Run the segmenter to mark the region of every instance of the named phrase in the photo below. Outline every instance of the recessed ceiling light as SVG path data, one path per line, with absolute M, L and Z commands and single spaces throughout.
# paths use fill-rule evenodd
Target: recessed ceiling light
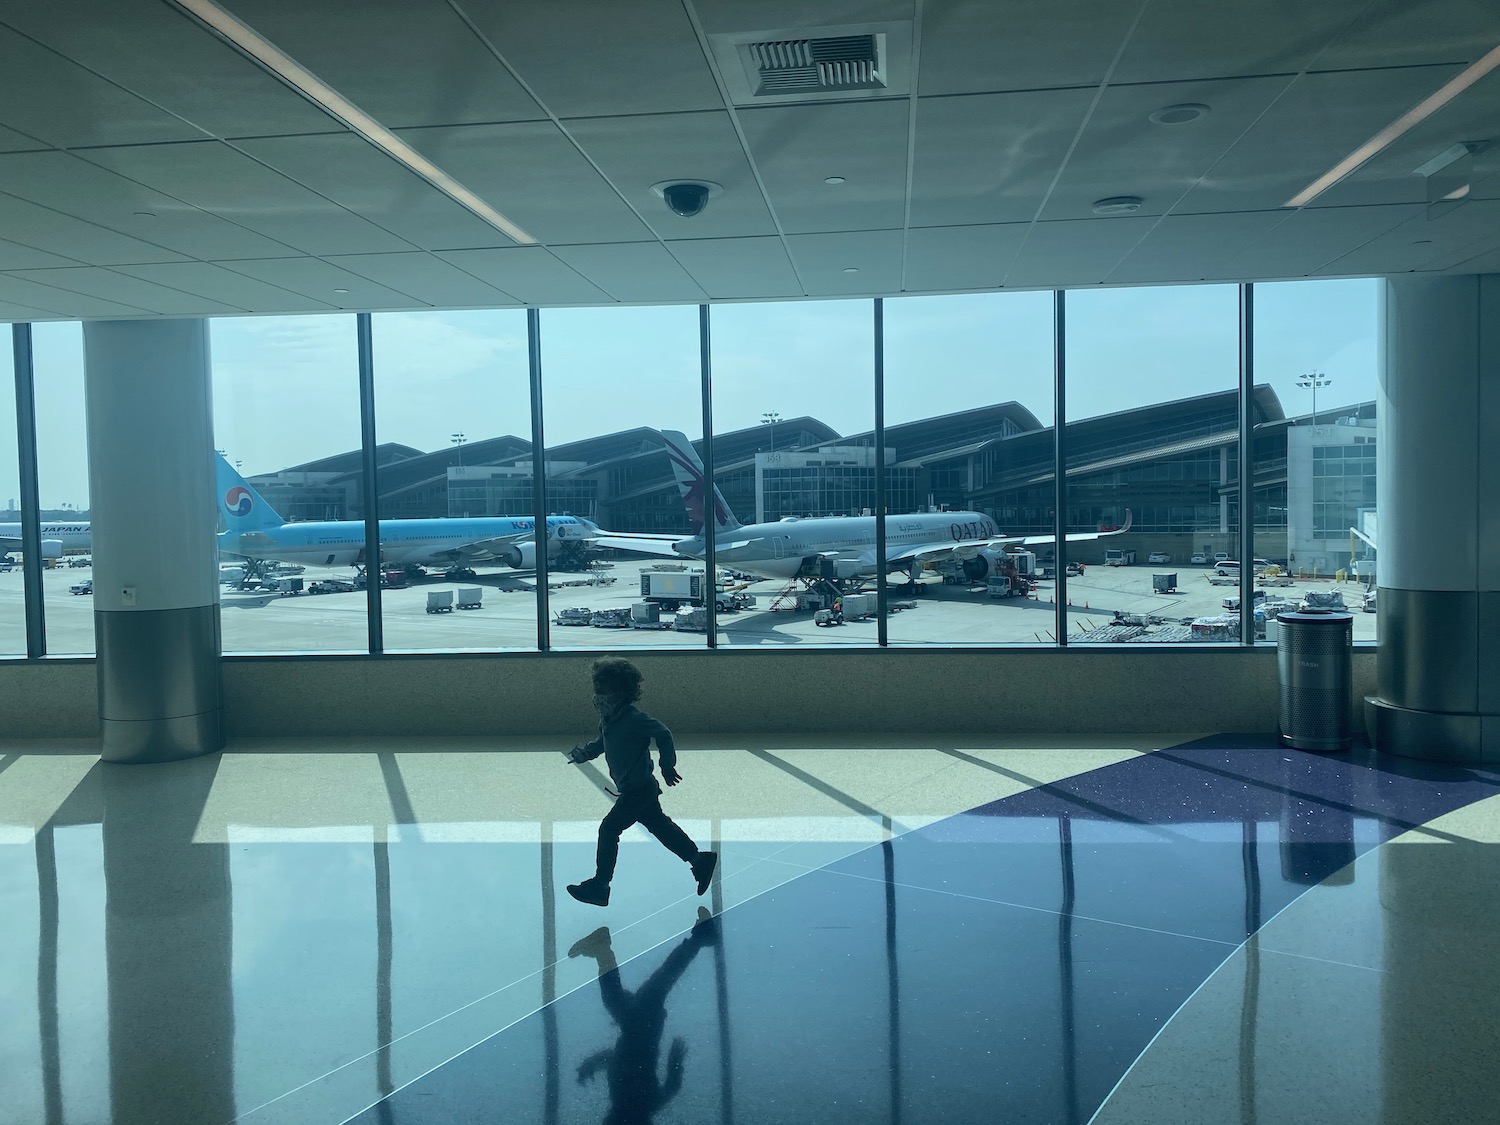
M 859 272 L 858 267 L 845 267 L 842 272 L 847 274 L 851 274 Z
M 1092 206 L 1093 212 L 1098 215 L 1117 215 L 1130 214 L 1139 210 L 1143 203 L 1142 198 L 1135 196 L 1119 196 L 1098 200 Z
M 349 290 L 345 288 L 336 288 L 331 291 L 335 294 L 346 295 L 349 293 Z
M 824 183 L 830 185 L 837 185 L 844 184 L 846 181 L 844 177 L 840 176 L 829 176 L 824 178 Z
M 148 211 L 138 211 L 134 213 L 135 217 L 146 218 L 156 218 L 155 213 Z
M 1428 239 L 1426 240 L 1418 240 L 1413 242 L 1412 245 L 1430 245 L 1432 242 L 1432 240 Z
M 1210 111 L 1210 107 L 1201 103 L 1181 103 L 1160 108 L 1149 115 L 1149 120 L 1154 123 L 1164 125 L 1175 125 L 1188 123 L 1207 115 Z

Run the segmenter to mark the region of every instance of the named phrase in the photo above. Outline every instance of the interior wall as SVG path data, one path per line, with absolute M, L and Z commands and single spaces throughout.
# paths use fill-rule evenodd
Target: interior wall
M 1072 732 L 1275 731 L 1278 707 L 1275 648 L 1176 651 L 1130 646 L 1130 650 L 884 650 L 785 654 L 748 651 L 630 653 L 645 675 L 643 706 L 680 732 Z M 228 737 L 543 734 L 575 739 L 595 727 L 587 669 L 596 653 L 389 656 L 384 657 L 227 658 L 223 667 Z M 98 736 L 96 673 L 92 660 L 0 663 L 0 739 Z M 1358 649 L 1352 658 L 1356 701 L 1375 691 L 1375 651 Z M 1354 707 L 1355 731 L 1363 730 L 1363 707 Z

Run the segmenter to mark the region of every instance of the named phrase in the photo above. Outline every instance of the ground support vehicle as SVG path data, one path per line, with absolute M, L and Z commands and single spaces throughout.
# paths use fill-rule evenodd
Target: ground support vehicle
M 1239 595 L 1233 595 L 1223 599 L 1221 604 L 1224 609 L 1228 611 L 1237 611 L 1240 607 L 1241 600 Z M 1253 594 L 1253 600 L 1258 603 L 1263 601 L 1267 595 L 1263 589 L 1256 589 Z
M 76 595 L 93 595 L 93 584 L 92 579 L 86 579 L 81 582 L 70 586 L 70 593 Z
M 631 624 L 631 610 L 627 607 L 612 607 L 595 612 L 592 616 L 590 623 L 593 627 L 602 628 L 628 628 Z
M 654 570 L 643 570 L 640 574 L 640 594 L 642 599 L 661 603 L 664 607 L 675 609 L 685 604 L 702 604 L 704 597 L 704 575 L 700 572 L 689 573 L 670 571 L 664 572 Z
M 1283 573 L 1275 573 L 1268 571 L 1255 576 L 1256 585 L 1264 586 L 1287 587 L 1295 584 L 1295 579 L 1290 575 Z
M 1313 609 L 1317 608 L 1342 610 L 1346 608 L 1342 593 L 1338 591 L 1321 592 L 1317 591 L 1310 591 L 1303 595 L 1302 605 L 1303 609 Z
M 457 599 L 456 608 L 463 610 L 482 609 L 482 597 L 483 591 L 481 587 L 470 587 L 468 588 L 460 588 L 457 593 Z
M 353 592 L 356 588 L 353 581 L 337 578 L 329 578 L 320 580 L 315 580 L 308 585 L 307 590 L 308 594 L 323 594 Z
M 826 627 L 841 626 L 846 623 L 841 610 L 831 609 L 818 610 L 814 615 L 814 624 L 819 627 Z
M 875 616 L 878 612 L 878 596 L 874 593 L 856 593 L 844 595 L 841 601 L 842 612 L 845 619 L 850 621 L 861 620 Z
M 1153 593 L 1169 594 L 1176 592 L 1178 577 L 1176 573 L 1157 573 L 1152 575 L 1152 585 Z
M 573 607 L 561 609 L 556 615 L 554 623 L 560 626 L 588 626 L 592 624 L 593 611 L 587 607 Z
M 1104 556 L 1104 566 L 1126 566 L 1135 564 L 1136 554 L 1135 550 L 1113 549 L 1106 549 Z
M 1218 586 L 1237 586 L 1239 582 L 1239 578 L 1237 572 L 1229 573 L 1224 573 L 1216 571 L 1205 576 L 1210 584 Z
M 679 632 L 707 632 L 708 614 L 706 607 L 693 607 L 679 610 L 675 616 L 672 627 Z
M 1371 589 L 1364 594 L 1361 601 L 1361 608 L 1363 612 L 1369 613 L 1373 613 L 1377 611 L 1377 590 Z
M 435 591 L 427 592 L 426 612 L 430 614 L 449 612 L 453 611 L 453 590 L 447 590 Z
M 636 602 L 630 608 L 630 628 L 641 630 L 664 630 L 673 628 L 671 621 L 661 621 L 660 604 L 653 602 Z

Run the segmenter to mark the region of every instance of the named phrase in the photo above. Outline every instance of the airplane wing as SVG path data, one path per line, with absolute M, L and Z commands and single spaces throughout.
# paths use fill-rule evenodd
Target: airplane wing
M 888 563 L 942 556 L 951 553 L 961 558 L 971 557 L 983 548 L 1002 548 L 1008 546 L 1038 546 L 1054 544 L 1055 540 L 1053 535 L 1035 535 L 1031 536 L 1006 536 L 983 539 L 959 540 L 944 540 L 908 546 L 887 556 Z M 1120 527 L 1109 531 L 1086 533 L 1074 533 L 1064 536 L 1067 542 L 1089 541 L 1120 534 L 1130 530 L 1133 520 L 1133 513 L 1127 510 L 1125 523 Z
M 1055 543 L 1054 535 L 1049 534 L 1018 537 L 1000 537 L 985 541 L 982 545 L 996 547 L 1012 545 L 1033 546 L 1043 546 Z M 1071 533 L 1064 536 L 1065 542 L 1078 542 L 1091 541 L 1125 533 L 1130 530 L 1133 522 L 1133 512 L 1127 508 L 1125 523 L 1114 530 L 1086 533 Z
M 22 540 L 16 537 L 0 536 L 0 553 L 22 549 L 23 545 Z
M 673 548 L 673 544 L 682 540 L 685 536 L 623 535 L 602 535 L 592 539 L 591 543 L 596 546 L 627 550 L 645 554 L 667 557 L 682 557 Z

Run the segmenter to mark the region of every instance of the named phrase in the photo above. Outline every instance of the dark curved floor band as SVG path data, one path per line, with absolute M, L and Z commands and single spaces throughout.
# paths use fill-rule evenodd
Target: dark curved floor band
M 1251 933 L 1302 893 L 1398 833 L 1498 791 L 1497 774 L 1354 754 L 1317 755 L 1286 751 L 1264 736 L 1222 736 L 1146 755 L 994 802 L 850 856 L 741 905 L 495 1035 L 351 1120 L 388 1125 L 608 1122 L 870 1125 L 877 1123 L 1085 1123 L 1166 1020 Z

